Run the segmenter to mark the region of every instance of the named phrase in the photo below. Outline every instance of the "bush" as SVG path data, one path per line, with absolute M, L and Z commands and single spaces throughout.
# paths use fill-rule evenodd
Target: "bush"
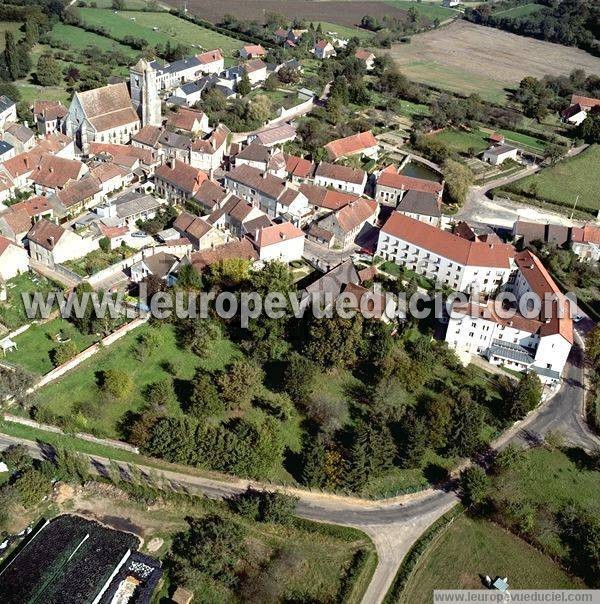
M 100 387 L 102 390 L 116 399 L 124 399 L 133 391 L 133 381 L 130 375 L 122 369 L 114 368 L 102 372 L 100 378 Z
M 78 350 L 75 344 L 71 341 L 68 341 L 61 344 L 50 351 L 51 360 L 55 368 L 62 365 L 73 358 L 78 354 Z
M 14 485 L 17 491 L 20 501 L 24 507 L 31 508 L 39 504 L 44 497 L 50 492 L 51 486 L 50 480 L 42 473 L 34 469 L 29 469 L 22 474 L 17 480 Z
M 249 487 L 244 493 L 234 496 L 227 501 L 233 511 L 247 518 L 260 521 L 288 525 L 292 523 L 298 499 L 299 498 L 278 492 L 259 491 Z

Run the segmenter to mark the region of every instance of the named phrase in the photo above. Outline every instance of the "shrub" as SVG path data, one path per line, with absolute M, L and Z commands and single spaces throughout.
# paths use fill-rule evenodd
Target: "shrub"
M 133 390 L 133 381 L 130 375 L 123 370 L 117 368 L 113 368 L 102 372 L 100 378 L 100 387 L 102 390 L 116 399 L 122 399 L 127 397 Z
M 68 341 L 63 343 L 51 350 L 50 354 L 51 360 L 54 366 L 57 367 L 65 363 L 74 357 L 78 354 L 78 350 L 76 346 L 72 341 Z

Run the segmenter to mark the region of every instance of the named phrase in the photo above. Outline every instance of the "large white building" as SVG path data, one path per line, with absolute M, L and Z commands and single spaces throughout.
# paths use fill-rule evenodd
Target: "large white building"
M 514 248 L 508 244 L 470 241 L 421 221 L 394 211 L 380 231 L 376 254 L 386 259 L 420 274 L 456 291 L 469 291 L 476 289 L 483 293 L 492 293 L 508 281 L 514 268 Z
M 502 365 L 517 371 L 534 370 L 544 383 L 558 383 L 573 343 L 573 324 L 569 314 L 569 304 L 537 257 L 527 250 L 516 255 L 516 268 L 506 289 L 512 291 L 520 302 L 524 295 L 535 293 L 542 301 L 541 310 L 531 317 L 515 311 L 507 315 L 507 307 L 495 300 L 479 301 L 472 300 L 467 304 L 455 304 L 449 322 L 445 341 L 459 353 L 477 354 L 485 357 L 493 364 Z

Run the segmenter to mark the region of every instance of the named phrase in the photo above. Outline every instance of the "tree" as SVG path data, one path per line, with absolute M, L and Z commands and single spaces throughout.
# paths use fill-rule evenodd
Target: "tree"
M 219 395 L 217 388 L 211 379 L 210 375 L 199 369 L 192 381 L 192 389 L 189 402 L 188 412 L 199 420 L 208 417 L 221 415 L 225 411 L 225 407 Z
M 523 418 L 526 414 L 534 409 L 540 402 L 543 388 L 540 380 L 536 373 L 532 371 L 528 371 L 527 373 L 523 374 L 517 386 L 512 394 L 508 399 L 508 407 L 507 411 L 508 419 L 515 421 Z
M 31 508 L 39 504 L 44 497 L 50 492 L 51 486 L 50 480 L 41 472 L 35 469 L 31 468 L 21 474 L 14 484 L 16 490 L 21 503 L 26 508 Z
M 176 285 L 178 289 L 189 291 L 200 291 L 202 288 L 202 280 L 199 273 L 193 264 L 185 264 L 178 271 Z
M 62 80 L 63 74 L 59 63 L 51 55 L 43 55 L 38 59 L 36 77 L 40 85 L 45 86 L 57 86 Z
M 10 472 L 23 472 L 29 469 L 33 466 L 33 460 L 29 454 L 27 448 L 21 444 L 16 444 L 10 446 L 1 453 L 0 454 L 0 458 L 7 466 Z
M 486 497 L 490 487 L 490 481 L 484 470 L 480 466 L 472 465 L 461 472 L 460 477 L 460 484 L 463 500 L 469 505 L 482 503 Z
M 237 84 L 237 92 L 243 97 L 247 96 L 251 92 L 252 88 L 250 80 L 248 75 L 245 70 L 240 80 Z
M 269 119 L 273 110 L 273 106 L 271 101 L 268 96 L 261 94 L 254 97 L 249 106 L 249 115 L 251 119 L 264 123 Z
M 17 80 L 21 75 L 19 64 L 18 50 L 13 31 L 7 30 L 5 33 L 5 42 L 4 57 L 10 78 L 13 80 Z
M 127 372 L 118 368 L 112 368 L 103 371 L 100 377 L 100 387 L 103 392 L 105 392 L 115 399 L 123 399 L 129 396 L 133 389 L 133 381 L 131 375 Z
M 125 0 L 112 0 L 112 9 L 120 11 L 125 10 Z
M 60 344 L 56 347 L 50 351 L 51 360 L 54 366 L 57 367 L 65 363 L 77 355 L 79 351 L 77 347 L 73 341 L 70 340 Z
M 320 367 L 326 369 L 336 366 L 353 366 L 357 359 L 357 354 L 362 342 L 362 316 L 357 315 L 351 319 L 343 319 L 337 314 L 332 318 L 311 319 L 303 352 Z
M 279 82 L 279 78 L 277 73 L 271 73 L 268 77 L 266 81 L 264 82 L 263 89 L 268 92 L 272 92 L 276 90 L 278 86 Z
M 288 357 L 284 365 L 281 388 L 295 401 L 301 403 L 306 402 L 310 397 L 313 390 L 313 382 L 317 369 L 316 365 L 309 359 L 302 355 L 296 352 L 292 352 Z
M 499 475 L 512 469 L 522 461 L 523 457 L 523 449 L 511 443 L 506 448 L 499 452 L 495 457 L 492 465 L 492 469 L 494 473 Z
M 451 159 L 445 161 L 443 168 L 444 177 L 446 184 L 446 192 L 450 201 L 456 204 L 461 205 L 465 202 L 469 188 L 472 184 L 473 180 L 473 174 L 469 167 Z
M 221 396 L 227 407 L 232 410 L 238 409 L 242 409 L 248 406 L 256 394 L 263 379 L 263 372 L 259 367 L 248 361 L 240 358 L 235 360 L 218 378 L 218 383 Z
M 566 152 L 566 146 L 564 145 L 553 143 L 548 143 L 545 148 L 544 153 L 544 158 L 549 160 L 552 165 L 562 158 Z
M 216 321 L 212 319 L 189 318 L 191 319 L 182 319 L 178 324 L 178 330 L 179 340 L 182 346 L 193 352 L 201 358 L 205 358 L 210 352 L 215 342 L 219 340 L 222 336 L 222 332 L 220 324 Z
M 465 456 L 469 456 L 476 452 L 481 443 L 481 435 L 484 424 L 485 412 L 483 408 L 472 400 L 467 392 L 463 391 L 459 395 L 453 409 L 452 418 L 448 440 L 448 450 L 452 455 Z
M 246 517 L 263 522 L 268 522 L 289 525 L 292 523 L 298 500 L 298 498 L 284 493 L 274 492 L 263 490 L 257 490 L 249 487 L 244 493 L 234 496 L 227 501 L 235 512 Z
M 590 144 L 595 144 L 600 143 L 600 111 L 595 111 L 591 110 L 585 120 L 578 126 L 577 136 Z
M 24 40 L 26 45 L 31 48 L 33 46 L 38 42 L 39 36 L 39 32 L 38 23 L 32 19 L 28 19 L 25 23 L 25 36 Z
M 166 408 L 175 401 L 175 394 L 173 386 L 173 381 L 169 376 L 148 386 L 146 393 L 146 399 L 149 405 L 154 409 Z
M 589 331 L 586 337 L 586 355 L 596 369 L 600 368 L 600 325 L 596 324 L 593 329 Z
M 90 463 L 88 458 L 77 452 L 63 447 L 55 447 L 53 462 L 56 468 L 57 472 L 59 478 L 66 481 L 76 481 L 83 484 L 89 479 L 90 471 Z
M 427 438 L 427 428 L 423 419 L 411 411 L 407 415 L 403 424 L 403 441 L 398 443 L 399 455 L 402 467 L 407 468 L 413 468 L 420 467 L 428 447 Z
M 172 551 L 168 563 L 172 570 L 177 582 L 187 583 L 197 572 L 227 585 L 235 583 L 237 568 L 246 551 L 244 543 L 244 531 L 238 523 L 217 514 L 211 514 L 203 518 L 187 518 L 188 530 L 177 535 L 173 542 Z

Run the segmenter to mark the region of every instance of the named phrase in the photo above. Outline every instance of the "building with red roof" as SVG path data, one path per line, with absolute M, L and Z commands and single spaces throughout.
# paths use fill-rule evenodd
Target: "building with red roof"
M 414 191 L 422 193 L 428 193 L 436 195 L 441 199 L 443 192 L 444 184 L 437 181 L 411 177 L 400 173 L 397 166 L 390 165 L 379 173 L 375 189 L 375 197 L 379 203 L 395 206 L 400 202 L 408 191 Z
M 357 155 L 362 155 L 373 159 L 377 159 L 379 151 L 379 144 L 377 140 L 374 136 L 371 131 L 362 132 L 343 138 L 332 141 L 326 144 L 325 148 L 331 161 L 335 161 L 341 158 Z

